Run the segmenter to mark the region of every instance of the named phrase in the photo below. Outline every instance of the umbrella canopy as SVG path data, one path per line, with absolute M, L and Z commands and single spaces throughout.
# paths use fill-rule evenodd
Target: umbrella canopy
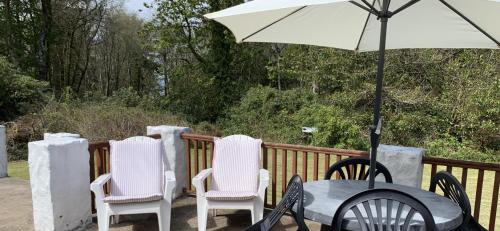
M 370 140 L 371 144 L 369 178 L 369 188 L 374 188 L 376 157 L 380 138 L 381 122 L 380 112 L 381 108 L 385 53 L 385 49 L 420 48 L 485 48 L 496 49 L 500 48 L 500 0 L 349 0 L 256 0 L 213 13 L 205 15 L 208 19 L 213 19 L 223 24 L 235 35 L 237 42 L 266 42 L 314 45 L 359 51 L 379 51 L 379 56 L 376 83 L 373 124 L 370 128 Z
M 208 19 L 213 19 L 221 23 L 231 30 L 238 42 L 268 42 L 315 45 L 361 51 L 379 51 L 379 41 L 381 24 L 377 16 L 368 12 L 359 6 L 378 12 L 382 7 L 380 1 L 368 0 L 370 7 L 361 0 L 350 1 L 342 0 L 256 0 L 205 15 Z M 422 0 L 418 1 L 400 0 L 390 0 L 389 10 L 393 15 L 388 28 L 386 49 L 415 48 L 498 48 L 500 44 L 500 2 L 489 0 Z M 414 4 L 409 7 L 403 8 L 407 3 Z

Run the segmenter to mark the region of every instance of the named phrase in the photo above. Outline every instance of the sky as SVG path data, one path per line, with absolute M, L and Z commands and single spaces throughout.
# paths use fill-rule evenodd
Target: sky
M 136 14 L 139 18 L 146 20 L 148 20 L 152 18 L 154 11 L 154 10 L 146 8 L 145 8 L 143 4 L 144 2 L 149 3 L 153 2 L 153 0 L 125 0 L 124 2 L 124 6 L 127 11 L 127 12 Z

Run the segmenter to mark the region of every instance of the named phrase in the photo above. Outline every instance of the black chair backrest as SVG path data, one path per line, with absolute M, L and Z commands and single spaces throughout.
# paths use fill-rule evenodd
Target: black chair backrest
M 302 179 L 298 175 L 294 175 L 290 180 L 287 186 L 285 194 L 280 202 L 273 211 L 266 216 L 263 220 L 259 221 L 250 227 L 245 230 L 250 231 L 269 231 L 280 219 L 287 211 L 291 212 L 298 226 L 298 231 L 308 231 L 308 229 L 304 222 L 303 191 Z M 295 213 L 292 209 L 296 203 L 297 211 Z
M 370 160 L 366 158 L 356 157 L 341 160 L 331 166 L 325 175 L 325 180 L 331 180 L 333 173 L 339 173 L 340 179 L 357 180 L 367 180 L 369 175 Z M 381 174 L 384 176 L 386 183 L 392 183 L 392 177 L 388 169 L 381 163 L 377 162 L 376 167 L 375 176 Z
M 385 230 L 404 231 L 413 230 L 409 228 L 415 226 L 422 227 L 424 224 L 426 228 L 421 230 L 434 231 L 435 227 L 435 223 L 432 214 L 425 205 L 413 197 L 405 193 L 396 190 L 388 189 L 372 189 L 360 193 L 350 198 L 341 205 L 334 216 L 331 227 L 333 231 L 339 231 L 344 230 L 346 224 L 342 222 L 350 210 L 354 216 L 352 222 L 360 225 L 360 230 L 365 231 L 383 231 Z M 416 214 L 420 215 L 424 222 L 414 219 Z M 381 211 L 385 205 L 385 214 Z M 376 207 L 370 207 L 374 205 Z M 375 213 L 372 211 L 375 209 Z
M 444 194 L 444 196 L 448 198 L 460 206 L 462 210 L 463 216 L 463 220 L 462 224 L 466 225 L 470 221 L 471 217 L 471 205 L 468 197 L 464 189 L 458 180 L 450 173 L 445 171 L 438 172 L 432 179 L 430 186 L 429 191 L 436 193 L 437 187 L 438 185 Z

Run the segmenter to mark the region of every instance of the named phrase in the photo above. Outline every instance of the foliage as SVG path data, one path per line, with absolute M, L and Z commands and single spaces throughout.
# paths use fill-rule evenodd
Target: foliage
M 5 121 L 19 115 L 35 111 L 42 105 L 44 96 L 43 90 L 48 88 L 48 86 L 46 82 L 36 80 L 31 77 L 19 74 L 15 67 L 4 58 L 0 57 L 0 121 Z
M 39 113 L 21 117 L 17 121 L 8 124 L 9 144 L 9 160 L 27 159 L 27 154 L 26 145 L 29 141 L 41 139 L 44 132 L 67 132 L 80 134 L 87 139 L 91 141 L 95 141 L 113 139 L 121 139 L 133 136 L 141 135 L 145 135 L 146 126 L 169 124 L 183 126 L 189 125 L 182 119 L 165 112 L 148 110 L 137 106 L 133 107 L 129 107 L 117 104 L 116 101 L 107 101 L 69 102 L 63 102 L 51 101 Z
M 296 89 L 284 91 L 279 91 L 275 88 L 258 86 L 260 87 L 251 88 L 242 99 L 239 104 L 228 110 L 226 119 L 221 120 L 220 126 L 223 130 L 224 134 L 246 134 L 272 141 L 290 143 L 300 141 L 301 137 L 301 129 L 292 116 L 307 104 L 316 100 L 314 95 L 300 89 Z
M 298 143 L 361 149 L 367 149 L 368 126 L 372 124 L 377 52 L 359 53 L 315 46 L 255 43 L 236 44 L 231 32 L 218 23 L 204 19 L 203 14 L 239 4 L 241 0 L 155 0 L 150 5 L 157 10 L 152 20 L 145 22 L 133 15 L 125 13 L 119 2 L 108 0 L 95 0 L 60 1 L 9 0 L 0 2 L 0 56 L 7 58 L 0 60 L 0 120 L 14 120 L 19 132 L 27 134 L 13 146 L 39 137 L 42 131 L 57 130 L 73 131 L 97 138 L 114 138 L 137 133 L 145 123 L 158 123 L 173 120 L 172 123 L 193 123 L 191 126 L 211 134 L 226 135 L 233 133 L 244 133 L 277 142 Z M 406 49 L 388 51 L 385 69 L 382 111 L 383 120 L 382 143 L 429 148 L 430 154 L 458 158 L 497 161 L 500 153 L 500 52 L 488 50 L 446 49 Z M 300 133 L 301 126 L 316 126 L 319 130 L 311 138 Z M 47 102 L 44 91 L 51 88 L 52 100 L 42 109 Z M 36 76 L 37 81 L 27 76 Z
M 460 141 L 456 138 L 448 134 L 447 134 L 442 138 L 428 141 L 426 144 L 427 151 L 427 155 L 453 159 L 466 160 L 471 160 L 489 162 L 497 163 L 500 162 L 500 155 L 491 150 L 482 151 L 481 152 L 479 148 L 475 147 L 474 143 L 468 140 L 464 140 Z
M 205 20 L 203 14 L 225 8 L 240 3 L 239 1 L 225 0 L 221 1 L 203 0 L 174 1 L 170 0 L 155 0 L 154 4 L 157 11 L 156 17 L 147 24 L 144 31 L 156 44 L 151 48 L 161 56 L 163 82 L 165 83 L 166 101 L 168 108 L 174 108 L 194 122 L 207 121 L 214 122 L 230 107 L 235 104 L 250 87 L 267 83 L 267 71 L 265 67 L 270 50 L 270 45 L 262 44 L 236 44 L 232 35 L 226 28 L 215 22 Z M 193 99 L 185 99 L 186 91 L 193 95 Z
M 294 118 L 301 127 L 305 126 L 308 127 L 313 127 L 318 130 L 312 134 L 311 141 L 312 145 L 328 147 L 334 147 L 347 149 L 366 150 L 368 147 L 368 143 L 366 137 L 363 137 L 361 131 L 361 126 L 357 125 L 355 120 L 352 120 L 348 114 L 341 108 L 334 106 L 329 106 L 318 104 L 314 104 L 303 107 L 294 117 Z

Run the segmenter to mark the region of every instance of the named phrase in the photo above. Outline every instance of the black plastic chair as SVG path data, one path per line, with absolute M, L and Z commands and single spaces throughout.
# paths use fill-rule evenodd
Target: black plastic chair
M 302 180 L 299 175 L 294 175 L 290 180 L 287 186 L 285 194 L 284 193 L 283 198 L 273 211 L 261 220 L 256 223 L 250 227 L 245 230 L 248 231 L 269 231 L 280 219 L 285 213 L 285 212 L 290 211 L 296 222 L 298 226 L 298 231 L 307 231 L 309 230 L 305 224 L 304 219 L 303 194 L 303 189 Z M 292 209 L 296 203 L 297 212 L 295 213 Z
M 351 222 L 357 222 L 361 231 L 379 231 L 390 230 L 401 231 L 413 230 L 410 228 L 415 226 L 422 227 L 424 224 L 426 228 L 421 230 L 431 231 L 435 231 L 435 223 L 432 214 L 426 206 L 410 195 L 396 190 L 388 189 L 372 189 L 360 193 L 350 198 L 341 205 L 335 214 L 332 221 L 331 230 L 335 231 L 339 231 L 343 230 L 347 224 L 344 221 L 345 216 L 350 210 L 354 215 L 356 220 L 351 220 Z M 423 218 L 423 221 L 416 221 L 414 218 L 417 213 Z M 386 205 L 386 214 L 382 214 L 382 205 Z M 376 213 L 373 213 L 371 205 L 375 205 Z M 394 214 L 393 209 L 397 209 Z
M 339 173 L 340 179 L 355 180 L 367 180 L 369 175 L 370 161 L 369 159 L 357 157 L 341 160 L 331 166 L 325 175 L 325 180 L 330 180 L 335 172 Z M 393 183 L 391 174 L 387 168 L 381 163 L 377 162 L 376 167 L 375 176 L 381 174 L 384 176 L 386 183 Z
M 436 193 L 437 187 L 439 186 L 445 196 L 460 206 L 462 210 L 463 217 L 463 221 L 461 226 L 456 230 L 482 231 L 486 231 L 487 230 L 483 227 L 472 218 L 471 211 L 471 205 L 468 197 L 464 189 L 458 180 L 450 173 L 445 171 L 438 172 L 432 179 L 430 186 L 429 191 Z

